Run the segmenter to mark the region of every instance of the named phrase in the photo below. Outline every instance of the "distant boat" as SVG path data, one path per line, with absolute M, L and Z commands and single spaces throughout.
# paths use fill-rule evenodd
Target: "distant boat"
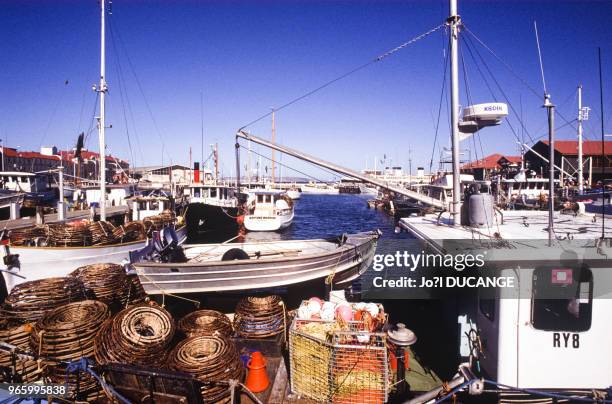
M 309 182 L 308 184 L 301 185 L 300 188 L 304 194 L 339 194 L 339 188 L 335 185 L 328 184 L 324 183 Z
M 182 247 L 188 262 L 176 263 L 167 263 L 148 261 L 134 262 L 133 266 L 146 292 L 150 294 L 216 292 L 259 289 L 290 285 L 328 277 L 332 277 L 334 284 L 346 284 L 355 279 L 367 270 L 372 261 L 380 233 L 376 231 L 343 236 L 336 239 L 298 240 L 189 245 Z
M 294 217 L 294 204 L 292 199 L 285 193 L 281 191 L 265 190 L 257 190 L 251 192 L 249 196 L 249 201 L 247 204 L 247 212 L 244 217 L 244 226 L 249 231 L 278 231 L 286 228 L 291 225 Z

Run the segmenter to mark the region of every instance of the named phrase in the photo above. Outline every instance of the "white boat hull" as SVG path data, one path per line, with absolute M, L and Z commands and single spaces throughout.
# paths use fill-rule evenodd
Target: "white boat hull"
M 302 193 L 309 194 L 339 194 L 339 188 L 329 187 L 312 186 L 306 185 L 301 185 L 300 188 L 302 191 Z
M 19 254 L 19 266 L 10 268 L 3 266 L 4 271 L 2 273 L 8 293 L 17 285 L 24 282 L 53 277 L 65 277 L 77 268 L 81 266 L 99 263 L 110 263 L 121 264 L 129 261 L 130 252 L 138 251 L 147 245 L 148 240 L 141 240 L 117 245 L 78 247 L 29 247 L 25 246 L 9 247 L 10 254 Z M 178 238 L 181 245 L 186 239 L 186 227 L 184 226 L 176 230 Z M 3 254 L 6 257 L 6 249 Z
M 291 210 L 290 214 L 279 215 L 275 216 L 268 216 L 246 215 L 244 221 L 245 228 L 249 231 L 259 231 L 270 232 L 283 230 L 291 225 L 293 220 L 294 214 L 293 210 Z
M 293 200 L 296 200 L 300 199 L 301 193 L 300 191 L 296 190 L 287 190 L 286 192 L 287 196 Z

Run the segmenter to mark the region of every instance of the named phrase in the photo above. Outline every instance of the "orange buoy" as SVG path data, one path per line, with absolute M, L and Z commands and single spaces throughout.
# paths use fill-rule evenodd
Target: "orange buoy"
M 247 364 L 248 369 L 249 369 L 245 384 L 248 389 L 255 393 L 261 392 L 267 389 L 269 385 L 269 380 L 266 369 L 266 360 L 260 351 L 256 351 L 252 353 L 251 358 Z
M 244 220 L 245 216 L 244 215 L 240 215 L 236 217 L 236 221 L 239 226 L 242 226 L 244 224 Z

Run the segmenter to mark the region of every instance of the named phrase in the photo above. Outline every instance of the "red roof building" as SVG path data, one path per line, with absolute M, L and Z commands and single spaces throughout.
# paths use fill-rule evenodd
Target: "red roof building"
M 587 184 L 593 184 L 601 180 L 606 180 L 612 178 L 612 141 L 604 141 L 602 146 L 602 142 L 598 140 L 592 141 L 583 141 L 583 177 Z M 578 140 L 556 140 L 554 144 L 555 153 L 554 154 L 555 165 L 557 166 L 556 173 L 556 178 L 571 179 L 576 180 L 578 172 Z M 528 168 L 541 175 L 546 175 L 549 169 L 548 164 L 544 159 L 548 160 L 550 147 L 547 140 L 537 142 L 531 149 L 525 153 L 525 158 Z M 564 174 L 560 175 L 562 169 Z
M 100 154 L 86 150 L 82 150 L 81 155 L 81 160 L 79 165 L 74 159 L 75 151 L 61 151 L 57 152 L 55 148 L 43 148 L 48 150 L 52 150 L 58 154 L 41 153 L 33 151 L 20 151 L 14 148 L 8 147 L 0 147 L 1 171 L 37 172 L 49 170 L 57 168 L 61 161 L 65 169 L 66 173 L 70 175 L 75 174 L 83 178 L 96 178 L 98 169 L 99 155 Z M 117 171 L 128 170 L 130 164 L 126 161 L 109 155 L 110 156 L 106 156 L 107 166 L 107 177 L 109 178 Z
M 484 180 L 493 172 L 499 171 L 511 165 L 520 165 L 521 161 L 521 156 L 508 156 L 497 153 L 495 153 L 478 160 L 464 164 L 461 168 L 462 173 L 474 174 L 475 179 Z

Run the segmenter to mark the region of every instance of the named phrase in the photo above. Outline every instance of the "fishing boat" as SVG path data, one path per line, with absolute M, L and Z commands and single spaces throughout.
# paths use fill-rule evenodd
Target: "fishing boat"
M 335 284 L 344 285 L 355 279 L 367 269 L 372 261 L 380 233 L 376 231 L 346 235 L 332 239 L 298 240 L 190 245 L 183 245 L 186 262 L 166 263 L 150 259 L 133 261 L 133 267 L 147 293 L 152 294 L 176 293 L 217 292 L 267 288 L 290 285 L 317 279 L 330 278 Z
M 247 199 L 246 194 L 236 191 L 236 189 L 227 185 L 213 184 L 200 184 L 194 183 L 185 189 L 185 195 L 187 199 L 188 205 L 186 216 L 189 234 L 198 234 L 202 232 L 211 233 L 220 232 L 230 234 L 235 234 L 238 230 L 239 226 L 238 219 L 241 215 L 243 211 L 243 206 Z
M 249 231 L 277 231 L 282 230 L 291 225 L 294 215 L 294 205 L 293 201 L 286 193 L 277 191 L 267 190 L 256 190 L 249 193 L 249 202 L 247 202 L 247 212 L 244 216 L 244 226 Z
M 445 386 L 467 390 L 469 394 L 484 394 L 492 389 L 497 396 L 488 398 L 503 402 L 543 402 L 547 400 L 587 401 L 610 395 L 606 391 L 612 379 L 612 367 L 598 359 L 612 356 L 612 347 L 609 343 L 611 328 L 608 315 L 612 309 L 612 266 L 608 257 L 612 254 L 612 227 L 602 218 L 577 211 L 567 214 L 554 210 L 555 188 L 554 164 L 549 164 L 548 189 L 548 212 L 525 210 L 500 211 L 494 208 L 494 196 L 465 188 L 459 181 L 459 143 L 466 138 L 462 130 L 471 127 L 471 134 L 487 125 L 472 124 L 481 120 L 475 111 L 494 112 L 496 108 L 464 108 L 463 120 L 456 112 L 451 115 L 451 138 L 453 146 L 453 165 L 452 202 L 445 213 L 401 218 L 399 225 L 422 242 L 424 250 L 443 257 L 481 256 L 484 264 L 479 268 L 457 269 L 443 279 L 446 285 L 464 285 L 463 305 L 453 302 L 461 326 L 459 352 L 467 361 L 459 367 L 458 375 Z M 457 44 L 460 21 L 455 0 L 450 0 L 449 28 L 451 55 L 450 111 L 459 111 L 458 101 Z M 550 101 L 550 96 L 545 90 L 544 103 L 548 116 L 549 144 L 554 144 L 554 124 L 555 106 Z M 434 399 L 441 390 L 437 388 L 410 401 L 419 404 Z M 554 149 L 551 145 L 548 158 L 554 163 Z M 478 287 L 477 281 L 489 286 L 493 280 L 492 287 Z

